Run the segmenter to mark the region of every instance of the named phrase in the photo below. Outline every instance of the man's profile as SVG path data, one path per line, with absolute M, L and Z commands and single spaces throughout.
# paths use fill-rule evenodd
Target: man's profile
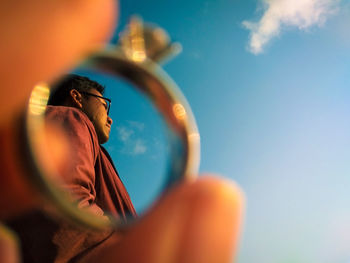
M 104 87 L 86 77 L 70 74 L 54 85 L 53 90 L 50 96 L 46 113 L 46 121 L 62 127 L 67 133 L 71 150 L 75 153 L 69 164 L 71 169 L 60 176 L 64 179 L 62 187 L 73 197 L 79 208 L 87 209 L 92 213 L 109 221 L 107 214 L 123 220 L 129 215 L 136 216 L 135 210 L 128 194 L 108 153 L 101 145 L 108 141 L 111 129 L 112 119 L 108 116 L 111 100 L 103 97 Z M 65 222 L 57 222 L 53 220 L 44 211 L 36 211 L 13 220 L 9 225 L 19 234 L 22 246 L 24 262 L 46 262 L 61 261 L 65 262 L 87 253 L 91 249 L 105 240 L 113 233 L 109 230 L 102 232 L 89 232 Z
M 104 87 L 86 77 L 70 74 L 54 86 L 48 102 L 49 105 L 60 106 L 66 106 L 80 109 L 84 113 L 86 114 L 94 126 L 98 139 L 100 145 L 108 141 L 112 120 L 108 115 L 109 114 L 110 100 L 103 97 Z

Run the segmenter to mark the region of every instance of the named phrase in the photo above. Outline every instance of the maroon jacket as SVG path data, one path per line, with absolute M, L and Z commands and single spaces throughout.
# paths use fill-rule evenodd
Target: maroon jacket
M 99 216 L 104 216 L 106 211 L 119 219 L 126 219 L 127 215 L 137 216 L 129 196 L 107 151 L 99 144 L 93 124 L 84 113 L 77 109 L 71 107 L 55 106 L 49 106 L 47 110 L 47 121 L 64 128 L 68 133 L 69 143 L 73 152 L 69 164 L 62 175 L 63 179 L 62 186 L 77 201 L 80 208 L 84 208 Z M 24 262 L 66 262 L 78 259 L 95 247 L 100 245 L 112 235 L 113 231 L 109 230 L 97 232 L 80 228 L 62 220 L 54 220 L 45 212 L 38 210 L 27 214 L 13 220 L 9 224 L 18 234 L 22 242 L 22 247 Z

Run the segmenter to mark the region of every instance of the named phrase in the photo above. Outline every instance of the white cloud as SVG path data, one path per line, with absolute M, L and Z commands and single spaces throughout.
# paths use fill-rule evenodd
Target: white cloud
M 296 27 L 299 29 L 304 30 L 315 25 L 320 26 L 325 22 L 329 15 L 334 14 L 337 10 L 340 0 L 261 0 L 263 5 L 264 13 L 259 22 L 243 21 L 243 26 L 250 30 L 250 36 L 249 49 L 252 53 L 257 54 L 261 53 L 266 44 L 274 37 L 278 36 L 282 30 L 283 26 Z
M 119 126 L 118 128 L 117 126 L 118 137 L 120 141 L 124 142 L 128 141 L 130 137 L 134 132 L 134 131 L 124 126 Z
M 147 149 L 144 141 L 140 139 L 138 139 L 137 141 L 136 139 L 134 146 L 132 154 L 136 155 L 145 153 Z
M 147 150 L 146 144 L 144 139 L 142 139 L 143 135 L 143 131 L 145 127 L 144 123 L 137 122 L 133 121 L 129 121 L 128 120 L 127 125 L 119 125 L 117 128 L 118 135 L 118 139 L 122 142 L 122 147 L 120 151 L 121 153 L 129 155 L 139 155 L 144 154 Z

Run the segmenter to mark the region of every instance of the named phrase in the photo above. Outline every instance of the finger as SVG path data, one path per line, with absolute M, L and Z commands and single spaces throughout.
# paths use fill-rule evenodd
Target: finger
M 28 168 L 20 157 L 24 154 L 17 145 L 24 142 L 19 141 L 19 119 L 16 115 L 24 106 L 33 86 L 40 81 L 46 81 L 56 78 L 59 74 L 73 66 L 84 56 L 94 48 L 105 40 L 111 32 L 115 18 L 117 8 L 114 0 L 54 0 L 50 1 L 42 0 L 35 0 L 31 1 L 0 1 L 0 30 L 3 41 L 0 41 L 0 54 L 1 60 L 0 69 L 0 140 L 3 150 L 0 156 L 0 163 L 4 171 L 0 175 L 0 188 L 2 198 L 0 202 L 0 219 L 29 208 L 37 202 L 37 195 L 24 176 L 28 172 Z M 6 200 L 12 200 L 11 204 Z
M 39 81 L 53 80 L 63 72 L 70 69 L 92 50 L 103 43 L 111 33 L 116 19 L 117 8 L 115 0 L 53 0 L 49 1 L 45 0 L 19 1 L 8 1 L 0 1 L 0 30 L 2 38 L 0 42 L 0 55 L 1 59 L 0 68 L 1 90 L 0 117 L 0 125 L 12 118 L 14 113 L 24 106 L 32 87 Z
M 19 263 L 20 261 L 18 243 L 13 233 L 9 231 L 6 227 L 1 224 L 0 225 L 0 262 L 13 263 Z
M 147 263 L 180 262 L 184 263 L 188 262 L 215 263 L 231 262 L 235 253 L 240 230 L 243 206 L 243 195 L 239 188 L 231 183 L 212 178 L 205 178 L 192 183 L 183 184 L 172 191 L 144 218 L 132 227 L 122 240 L 116 234 L 115 238 L 94 251 L 89 255 L 89 262 L 112 262 L 116 260 L 122 262 L 143 262 Z M 84 262 L 88 259 L 84 258 Z

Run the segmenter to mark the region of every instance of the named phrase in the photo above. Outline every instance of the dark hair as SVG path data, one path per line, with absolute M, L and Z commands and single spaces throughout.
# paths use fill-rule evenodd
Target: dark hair
M 104 87 L 98 83 L 86 77 L 81 76 L 74 74 L 68 74 L 63 78 L 59 80 L 59 81 L 52 85 L 50 96 L 48 101 L 48 105 L 52 105 L 57 106 L 64 105 L 67 99 L 70 95 L 70 90 L 75 89 L 81 92 L 88 92 L 92 89 L 96 89 L 98 91 L 102 94 L 104 93 Z

